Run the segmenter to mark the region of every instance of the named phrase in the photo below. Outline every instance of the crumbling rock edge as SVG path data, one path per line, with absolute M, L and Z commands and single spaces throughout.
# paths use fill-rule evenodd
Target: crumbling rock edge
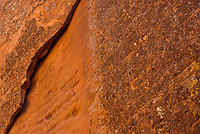
M 32 75 L 35 69 L 35 67 L 39 59 L 44 57 L 47 53 L 52 44 L 59 36 L 60 35 L 67 29 L 70 23 L 75 11 L 81 0 L 77 0 L 74 5 L 73 5 L 71 10 L 67 17 L 63 25 L 54 36 L 53 36 L 40 48 L 38 50 L 33 58 L 32 58 L 26 74 L 26 78 L 25 82 L 21 85 L 21 96 L 22 96 L 20 105 L 16 112 L 11 116 L 10 122 L 8 126 L 6 128 L 4 133 L 9 133 L 9 131 L 13 124 L 14 120 L 16 116 L 21 110 L 23 106 L 25 98 L 26 92 L 30 85 L 30 78 Z

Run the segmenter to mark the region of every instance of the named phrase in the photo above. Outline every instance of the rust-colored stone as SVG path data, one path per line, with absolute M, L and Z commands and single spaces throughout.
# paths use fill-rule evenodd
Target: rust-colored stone
M 1 21 L 0 28 L 0 91 L 0 134 L 6 131 L 12 121 L 13 118 L 20 109 L 22 104 L 23 104 L 25 92 L 29 85 L 29 79 L 34 69 L 34 67 L 38 59 L 43 56 L 48 48 L 52 42 L 56 37 L 69 22 L 71 18 L 73 11 L 80 0 L 62 0 L 58 1 L 50 0 L 46 1 L 18 0 L 7 0 L 1 1 L 0 12 Z
M 89 5 L 87 9 L 87 0 L 81 0 L 82 4 L 78 9 L 67 31 L 59 38 L 54 46 L 43 62 L 38 65 L 31 82 L 31 86 L 25 104 L 21 113 L 10 130 L 10 133 L 22 132 L 31 133 L 40 133 L 44 132 L 49 133 L 116 133 L 132 134 L 149 133 L 147 134 L 163 133 L 167 134 L 174 133 L 192 133 L 196 134 L 200 133 L 200 70 L 200 9 L 198 0 L 172 1 L 174 0 L 157 0 L 153 1 L 149 0 L 117 0 L 113 1 L 105 0 L 89 0 Z M 8 84 L 1 89 L 9 89 L 11 90 L 1 91 L 2 95 L 8 98 L 8 94 L 15 94 L 16 90 L 18 96 L 9 101 L 2 97 L 0 104 L 2 104 L 0 123 L 1 127 L 10 124 L 4 119 L 9 119 L 13 114 L 6 115 L 15 111 L 9 107 L 12 102 L 16 102 L 20 103 L 23 99 L 19 98 L 19 88 L 10 88 L 10 85 L 16 87 L 13 83 L 23 83 L 27 78 L 24 79 L 20 77 L 24 71 L 33 72 L 32 68 L 28 69 L 28 65 L 16 72 L 15 68 L 23 63 L 12 58 L 21 51 L 12 52 L 12 42 L 7 48 L 4 44 L 0 46 L 0 51 L 11 52 L 6 61 L 1 63 L 1 77 L 0 82 L 2 86 Z M 44 36 L 38 36 L 37 40 L 27 40 L 37 42 L 44 45 L 49 39 L 44 38 Z M 19 33 L 14 32 L 7 35 L 13 35 L 13 44 L 15 44 L 15 38 L 19 38 Z M 27 43 L 24 49 L 32 51 L 33 46 L 28 47 L 27 42 L 22 39 L 16 41 Z M 9 38 L 3 36 L 2 42 L 9 42 Z M 13 65 L 13 69 L 7 67 L 6 62 Z M 29 22 L 33 23 L 39 21 L 35 19 Z M 46 23 L 42 27 L 49 27 Z M 0 57 L 4 59 L 6 53 Z M 27 29 L 35 29 L 32 27 L 27 27 Z M 10 69 L 12 73 L 6 73 Z M 21 88 L 27 88 L 25 84 Z M 31 55 L 26 54 L 23 58 Z M 57 23 L 52 23 L 52 28 L 55 24 Z M 16 81 L 17 76 L 20 80 Z M 26 35 L 31 34 L 28 31 Z
M 95 93 L 93 79 L 93 74 L 91 62 L 91 52 L 88 48 L 88 43 L 89 39 L 88 34 L 88 9 L 87 0 L 82 0 L 78 6 L 74 15 L 67 30 L 61 35 L 53 45 L 52 49 L 45 58 L 40 63 L 37 67 L 35 72 L 31 79 L 31 85 L 27 94 L 25 102 L 19 116 L 16 120 L 14 124 L 9 132 L 10 134 L 21 133 L 31 133 L 29 134 L 38 133 L 51 133 L 76 134 L 89 133 L 95 130 L 95 124 L 98 123 L 98 111 L 97 106 L 98 102 L 97 97 Z
M 91 0 L 90 16 L 93 23 L 91 27 L 92 33 L 92 40 L 94 51 L 93 56 L 96 60 L 95 70 L 100 88 L 100 103 L 104 110 L 103 126 L 107 128 L 106 133 L 121 133 L 125 134 L 132 133 L 136 134 L 145 133 L 149 134 L 154 133 L 200 133 L 200 82 L 200 36 L 200 9 L 198 0 L 191 1 L 187 0 L 181 1 L 167 0 L 117 0 L 113 1 L 105 0 Z

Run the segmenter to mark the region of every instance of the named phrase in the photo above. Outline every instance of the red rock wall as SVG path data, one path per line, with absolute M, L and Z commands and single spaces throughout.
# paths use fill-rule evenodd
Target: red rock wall
M 14 0 L 1 1 L 0 12 L 1 21 L 0 28 L 0 93 L 0 134 L 6 131 L 18 111 L 20 110 L 23 103 L 26 90 L 29 86 L 29 79 L 34 69 L 35 64 L 40 57 L 43 57 L 46 52 L 54 39 L 56 38 L 63 28 L 67 26 L 74 11 L 79 1 L 73 0 L 66 1 L 66 0 L 57 1 L 51 0 L 47 1 L 43 1 L 21 0 L 22 1 Z
M 67 30 L 53 43 L 53 47 L 45 58 L 38 64 L 34 74 L 31 79 L 31 85 L 26 96 L 25 102 L 19 116 L 16 120 L 9 133 L 13 134 L 18 133 L 60 133 L 67 133 L 72 134 L 85 133 L 89 133 L 96 123 L 98 118 L 97 99 L 94 91 L 94 87 L 92 82 L 93 78 L 93 72 L 91 62 L 91 52 L 87 45 L 89 40 L 88 35 L 88 10 L 87 0 L 84 0 L 80 2 Z
M 96 60 L 96 67 L 95 72 L 97 72 L 99 86 L 101 86 L 100 91 L 100 103 L 104 109 L 103 124 L 107 128 L 106 132 L 111 133 L 122 133 L 126 134 L 131 133 L 135 134 L 146 133 L 148 134 L 153 133 L 200 133 L 200 93 L 200 65 L 200 11 L 199 0 L 190 1 L 188 0 L 183 1 L 165 0 L 117 0 L 113 1 L 101 0 L 91 0 L 92 6 L 90 10 L 93 23 L 91 27 L 92 31 L 93 45 L 95 45 L 95 51 L 94 56 Z
M 82 0 L 76 10 L 70 6 L 74 2 L 70 1 L 46 1 L 42 3 L 36 1 L 29 4 L 30 8 L 30 19 L 34 18 L 36 23 L 41 25 L 34 25 L 27 23 L 22 34 L 31 35 L 29 40 L 16 34 L 19 39 L 16 41 L 22 41 L 25 46 L 21 48 L 30 52 L 24 52 L 24 57 L 15 59 L 15 49 L 11 49 L 11 53 L 4 58 L 6 54 L 3 52 L 9 52 L 10 47 L 5 47 L 4 43 L 1 43 L 1 60 L 7 62 L 1 62 L 1 66 L 0 85 L 1 83 L 0 121 L 1 133 L 9 125 L 11 117 L 15 117 L 15 110 L 21 106 L 24 99 L 25 90 L 23 90 L 22 99 L 20 90 L 29 88 L 29 84 L 27 80 L 33 71 L 34 73 L 31 79 L 31 85 L 26 95 L 26 99 L 22 109 L 15 119 L 9 133 L 112 133 L 134 134 L 147 133 L 162 133 L 166 134 L 177 133 L 189 133 L 196 134 L 200 133 L 200 64 L 200 40 L 199 36 L 200 28 L 200 9 L 198 0 L 191 1 L 187 0 L 183 1 L 163 0 L 150 1 L 130 0 L 117 0 L 113 1 L 105 0 Z M 55 16 L 67 21 L 53 21 L 46 19 L 43 21 L 38 19 L 45 17 L 45 12 L 42 17 L 37 16 L 39 11 L 44 8 L 45 3 L 47 4 L 46 9 L 50 9 Z M 36 29 L 41 26 L 47 31 L 51 31 L 55 25 L 56 30 L 52 33 L 60 34 L 59 29 L 70 21 L 71 11 L 76 11 L 68 28 L 57 38 L 50 32 L 38 32 Z M 37 60 L 31 57 L 38 57 L 43 56 L 53 41 L 52 47 L 46 56 L 37 63 L 35 71 L 33 70 Z M 34 47 L 27 47 L 29 43 L 34 44 L 37 40 L 40 44 L 36 51 L 32 54 L 28 55 Z M 4 9 L 9 3 L 1 2 L 6 6 L 0 6 L 3 15 L 9 11 Z M 27 75 L 23 82 L 20 76 L 23 73 Z M 66 7 L 64 11 L 60 9 L 63 12 L 59 12 L 59 7 Z M 18 65 L 24 69 L 16 71 Z M 3 21 L 3 35 L 6 33 Z M 13 46 L 17 45 L 13 37 Z M 30 60 L 23 60 L 19 61 L 25 57 Z M 3 37 L 1 41 L 6 40 L 5 36 Z M 4 20 L 9 20 L 7 15 Z M 24 11 L 17 11 L 22 14 Z M 49 29 L 47 25 L 52 25 Z M 45 33 L 45 37 L 41 35 Z M 13 84 L 17 83 L 17 87 Z

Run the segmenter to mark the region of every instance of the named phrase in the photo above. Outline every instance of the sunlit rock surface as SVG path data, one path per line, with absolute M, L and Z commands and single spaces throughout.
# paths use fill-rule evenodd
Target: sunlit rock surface
M 171 0 L 142 1 L 138 0 L 81 0 L 77 8 L 72 8 L 76 1 L 46 1 L 24 2 L 23 9 L 18 6 L 18 11 L 8 6 L 15 3 L 0 1 L 0 15 L 4 17 L 1 25 L 0 46 L 0 66 L 1 102 L 0 119 L 1 133 L 10 123 L 10 119 L 14 117 L 17 109 L 21 108 L 24 98 L 21 94 L 26 95 L 24 89 L 29 88 L 27 92 L 25 102 L 22 109 L 15 119 L 13 124 L 10 129 L 9 133 L 109 133 L 139 134 L 142 133 L 189 133 L 196 134 L 200 133 L 200 89 L 200 2 L 196 0 L 175 1 Z M 14 20 L 20 19 L 14 16 L 23 14 L 25 7 L 29 7 L 25 17 L 21 18 L 19 28 L 15 32 L 11 30 L 17 25 Z M 63 25 L 67 25 L 68 15 L 72 16 L 71 11 L 75 11 L 69 26 L 64 30 L 57 39 L 54 35 L 59 31 Z M 34 70 L 34 65 L 39 57 L 43 57 L 51 44 L 53 45 L 48 53 L 43 59 L 39 61 Z M 30 85 L 27 81 L 33 71 L 35 72 L 31 78 Z M 9 13 L 13 12 L 13 17 L 9 21 Z M 41 18 L 39 12 L 43 13 Z M 46 8 L 50 11 L 45 12 Z M 56 41 L 52 42 L 55 37 Z
M 88 31 L 88 19 L 87 0 L 80 2 L 77 9 L 67 30 L 54 42 L 52 47 L 47 56 L 38 63 L 34 74 L 31 79 L 31 85 L 27 93 L 26 97 L 25 102 L 22 109 L 10 131 L 11 134 L 20 133 L 31 133 L 29 134 L 38 133 L 63 133 L 76 134 L 87 133 L 94 131 L 94 125 L 98 120 L 97 97 L 94 91 L 93 74 L 91 60 L 91 52 L 87 45 L 89 40 Z
M 62 0 L 58 1 L 50 0 L 46 1 L 40 0 L 36 1 L 28 0 L 5 0 L 0 2 L 0 15 L 1 19 L 0 26 L 0 133 L 3 133 L 9 126 L 13 118 L 23 103 L 24 99 L 25 91 L 29 85 L 29 79 L 34 69 L 34 66 L 37 60 L 45 54 L 49 46 L 57 35 L 60 30 L 68 24 L 70 19 L 71 13 L 74 9 L 78 3 L 78 0 Z

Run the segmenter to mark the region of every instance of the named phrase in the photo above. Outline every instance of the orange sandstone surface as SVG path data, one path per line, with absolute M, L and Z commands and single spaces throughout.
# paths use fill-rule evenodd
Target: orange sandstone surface
M 11 125 L 12 121 L 21 108 L 24 100 L 25 93 L 30 83 L 29 79 L 34 70 L 35 65 L 38 59 L 44 56 L 53 41 L 68 24 L 76 7 L 80 0 L 62 0 L 58 1 L 52 0 L 45 1 L 19 0 L 6 0 L 4 1 L 0 1 L 0 16 L 1 20 L 0 25 L 0 133 L 5 133 Z
M 97 105 L 98 101 L 97 98 L 92 81 L 93 81 L 93 72 L 91 62 L 91 54 L 90 49 L 88 49 L 88 14 L 88 9 L 87 0 L 80 1 L 80 3 L 70 23 L 69 27 L 53 44 L 53 46 L 49 53 L 40 62 L 37 67 L 31 79 L 31 83 L 26 96 L 25 102 L 22 109 L 15 122 L 11 128 L 9 132 L 10 134 L 23 133 L 38 133 L 60 133 L 66 134 L 91 133 L 95 129 L 95 125 L 98 121 L 98 109 Z
M 9 127 L 8 133 L 61 133 L 90 134 L 94 133 L 123 134 L 169 134 L 173 133 L 196 134 L 200 134 L 200 18 L 200 4 L 199 0 L 167 0 L 113 0 L 83 0 L 79 1 L 71 0 L 66 0 L 55 1 L 51 0 L 41 1 L 22 1 L 21 6 L 14 0 L 8 1 L 0 1 L 0 14 L 2 18 L 0 36 L 0 133 L 5 133 Z M 21 108 L 22 109 L 16 117 L 16 115 Z

